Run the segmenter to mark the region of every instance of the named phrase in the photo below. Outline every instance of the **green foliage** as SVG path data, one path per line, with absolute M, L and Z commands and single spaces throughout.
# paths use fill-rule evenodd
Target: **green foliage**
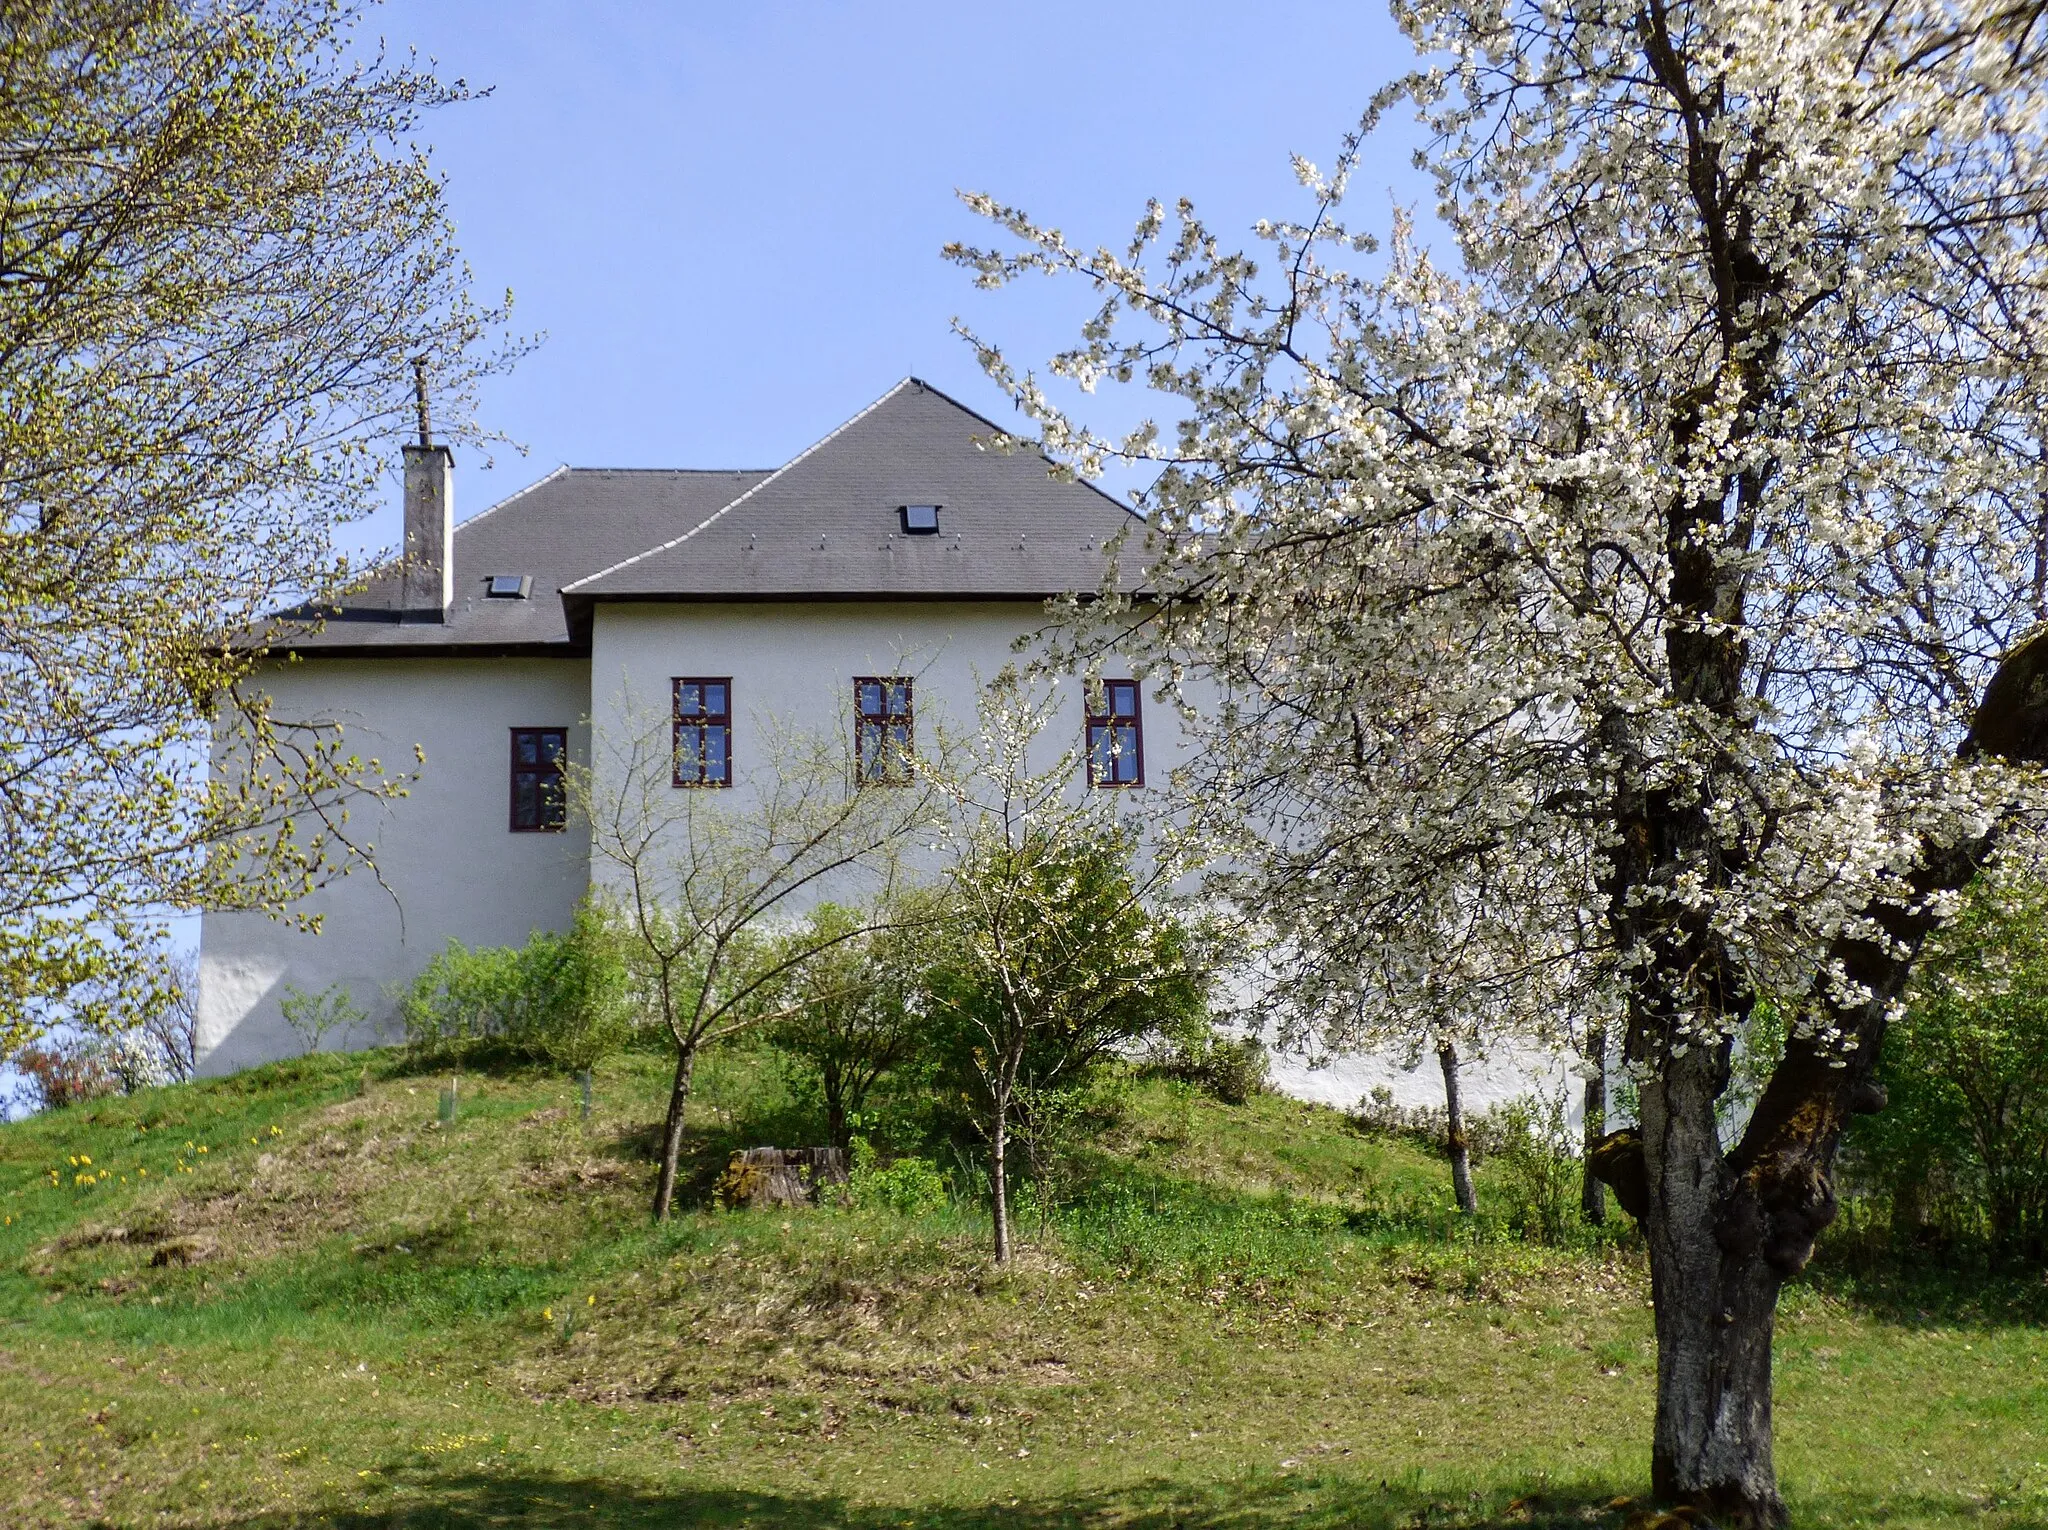
M 534 939 L 522 954 L 523 976 L 533 1003 L 531 1047 L 547 1062 L 567 1072 L 582 1072 L 631 1043 L 637 1017 L 630 990 L 629 946 L 613 921 L 587 902 L 579 907 L 566 936 Z
M 862 1136 L 852 1140 L 848 1193 L 851 1204 L 862 1209 L 883 1210 L 915 1218 L 944 1208 L 950 1202 L 946 1178 L 930 1159 L 910 1156 L 883 1165 L 874 1147 Z
M 1188 1034 L 1169 1035 L 1147 1060 L 1147 1069 L 1156 1075 L 1189 1083 L 1223 1103 L 1237 1107 L 1267 1089 L 1270 1063 L 1265 1046 L 1256 1036 L 1230 1037 L 1219 1035 L 1205 1025 Z
M 329 1035 L 339 1032 L 343 1035 L 367 1019 L 367 1013 L 354 1002 L 347 987 L 337 983 L 315 994 L 306 992 L 294 985 L 287 984 L 280 1000 L 280 1010 L 284 1019 L 301 1041 L 304 1053 L 318 1052 Z
M 468 948 L 453 940 L 428 965 L 398 1002 L 408 1047 L 419 1062 L 435 1064 L 472 1060 L 496 1052 L 543 1062 L 566 1071 L 585 1071 L 604 1057 L 625 1048 L 633 1036 L 633 1018 L 626 944 L 599 911 L 585 904 L 565 935 L 537 931 L 523 948 L 498 947 Z
M 974 880 L 977 895 L 956 905 L 927 982 L 937 1027 L 949 1037 L 957 1076 L 967 1087 L 986 1091 L 1000 1051 L 1014 1046 L 1020 1062 L 1012 1081 L 1018 1089 L 1048 1090 L 1073 1079 L 1117 1046 L 1159 1031 L 1179 1031 L 1206 1021 L 1209 975 L 1199 959 L 1195 932 L 1180 917 L 1148 908 L 1137 894 L 1131 864 L 1136 839 L 1123 828 L 1106 828 L 1083 840 L 1030 835 L 1017 844 L 990 844 L 958 867 L 956 881 Z
M 139 1018 L 123 1000 L 150 981 L 151 934 L 166 907 L 257 907 L 303 923 L 292 902 L 361 854 L 341 810 L 352 793 L 396 790 L 379 761 L 359 759 L 334 727 L 276 717 L 256 680 L 265 652 L 246 638 L 252 618 L 353 582 L 334 533 L 381 505 L 392 429 L 404 417 L 417 357 L 426 361 L 442 434 L 474 439 L 469 407 L 498 318 L 473 306 L 439 177 L 420 145 L 423 114 L 471 93 L 356 35 L 356 0 L 262 0 L 227 5 L 90 0 L 9 6 L 0 33 L 8 191 L 0 248 L 6 300 L 0 303 L 0 605 L 7 634 L 0 749 L 9 761 L 7 895 L 0 907 L 0 1051 L 52 1027 L 117 1028 Z
M 1986 1240 L 2000 1256 L 2035 1261 L 2048 1254 L 2048 885 L 2018 876 L 1990 874 L 1972 886 L 1961 914 L 1932 944 L 1909 991 L 1906 1012 L 1889 1028 L 1878 1074 L 1889 1095 L 1885 1110 L 1855 1122 L 1846 1141 L 1852 1165 L 1888 1195 L 1895 1235 Z
M 1568 1121 L 1566 1095 L 1562 1089 L 1553 1093 L 1521 1097 L 1505 1102 L 1490 1112 L 1489 1132 L 1494 1141 L 1492 1186 L 1488 1210 L 1514 1232 L 1531 1241 L 1554 1245 L 1568 1242 L 1579 1232 L 1582 1165 Z
M 777 986 L 775 1001 L 789 1012 L 769 1032 L 768 1039 L 787 1061 L 793 1091 L 818 1103 L 830 1145 L 846 1148 L 873 1092 L 888 1074 L 918 1056 L 923 1039 L 923 1007 L 918 1001 L 917 930 L 902 927 L 930 912 L 918 907 L 858 911 L 827 903 L 814 911 L 798 929 L 778 943 L 778 960 L 788 960 L 786 979 Z

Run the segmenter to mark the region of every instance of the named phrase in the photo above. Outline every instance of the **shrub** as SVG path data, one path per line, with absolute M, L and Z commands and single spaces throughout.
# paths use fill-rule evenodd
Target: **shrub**
M 367 1018 L 366 1012 L 353 1003 L 348 988 L 336 983 L 316 994 L 308 994 L 294 985 L 287 985 L 280 1001 L 281 1014 L 300 1040 L 307 1055 L 319 1051 L 327 1035 L 339 1031 L 344 1035 Z
M 1958 918 L 1933 942 L 1907 997 L 1905 1013 L 1889 1028 L 1878 1071 L 1889 1097 L 1885 1110 L 1853 1121 L 1845 1146 L 1853 1175 L 1873 1182 L 1890 1207 L 1894 1236 L 1986 1240 L 2000 1257 L 2036 1262 L 2048 1253 L 2048 885 L 2009 873 L 1988 875 L 1973 886 Z
M 122 1080 L 102 1049 L 81 1045 L 52 1044 L 25 1047 L 16 1052 L 11 1061 L 29 1085 L 39 1108 L 55 1110 L 121 1092 Z
M 916 931 L 902 928 L 916 913 L 908 910 L 859 912 L 826 903 L 781 943 L 793 953 L 812 952 L 808 960 L 796 961 L 774 997 L 791 1012 L 769 1030 L 768 1040 L 783 1055 L 793 1092 L 819 1105 L 830 1145 L 848 1148 L 853 1130 L 865 1122 L 869 1098 L 891 1073 L 916 1058 L 926 1039 L 917 997 Z
M 1232 1038 L 1221 1036 L 1205 1028 L 1192 1035 L 1168 1036 L 1146 1061 L 1145 1072 L 1191 1084 L 1223 1103 L 1238 1107 L 1267 1089 L 1270 1064 L 1265 1045 L 1255 1036 Z
M 398 1002 L 409 1049 L 424 1063 L 470 1060 L 494 1052 L 541 1061 L 570 1071 L 584 1071 L 631 1040 L 633 1015 L 624 947 L 601 914 L 587 905 L 579 909 L 568 933 L 535 932 L 524 948 L 497 947 L 467 948 L 453 940 L 428 965 Z
M 530 1004 L 526 1045 L 545 1061 L 567 1072 L 586 1072 L 605 1057 L 624 1050 L 633 1039 L 635 1013 L 630 991 L 628 950 L 617 930 L 595 907 L 580 905 L 567 935 L 535 938 L 521 954 L 521 975 Z
M 1391 1090 L 1380 1085 L 1363 1098 L 1349 1116 L 1353 1128 L 1363 1135 L 1408 1139 L 1436 1154 L 1442 1154 L 1448 1130 L 1446 1108 L 1441 1105 L 1404 1107 L 1397 1104 Z M 1505 1124 L 1497 1108 L 1466 1118 L 1466 1129 L 1470 1159 L 1475 1166 L 1499 1151 L 1504 1143 L 1503 1129 Z
M 907 1216 L 920 1216 L 946 1207 L 949 1199 L 946 1180 L 934 1163 L 922 1157 L 903 1157 L 883 1166 L 874 1148 L 862 1137 L 853 1138 L 848 1194 L 853 1205 L 863 1209 L 886 1210 Z
M 1566 1096 L 1561 1089 L 1556 1094 L 1518 1097 L 1485 1114 L 1493 1146 L 1495 1212 L 1511 1229 L 1529 1240 L 1553 1245 L 1564 1241 L 1578 1228 L 1583 1171 L 1567 1116 Z

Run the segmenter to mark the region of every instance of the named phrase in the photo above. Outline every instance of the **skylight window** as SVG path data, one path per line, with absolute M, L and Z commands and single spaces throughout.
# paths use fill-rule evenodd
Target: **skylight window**
M 495 574 L 488 577 L 486 592 L 488 599 L 527 599 L 530 594 L 532 576 L 517 574 Z
M 907 535 L 936 535 L 939 530 L 938 516 L 941 506 L 934 504 L 912 504 L 901 507 L 903 531 Z

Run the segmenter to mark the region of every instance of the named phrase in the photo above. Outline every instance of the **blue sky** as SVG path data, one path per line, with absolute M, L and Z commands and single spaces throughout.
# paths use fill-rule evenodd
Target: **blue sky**
M 1087 297 L 1070 283 L 982 294 L 938 254 L 946 241 L 983 235 L 954 189 L 973 186 L 1025 207 L 1080 240 L 1121 244 L 1148 196 L 1190 196 L 1221 230 L 1301 207 L 1287 157 L 1297 151 L 1325 165 L 1377 85 L 1406 67 L 1412 54 L 1382 8 L 1372 3 L 958 5 L 799 3 L 633 5 L 391 0 L 366 22 L 396 49 L 410 45 L 492 97 L 430 118 L 424 137 L 447 176 L 460 239 L 483 294 L 514 289 L 517 328 L 548 333 L 545 345 L 484 395 L 483 422 L 527 445 L 529 456 L 502 451 L 487 472 L 472 453 L 459 465 L 458 513 L 469 515 L 564 461 L 578 465 L 764 467 L 782 463 L 907 373 L 919 375 L 991 414 L 1007 407 L 948 325 L 957 314 L 1025 360 L 1072 340 Z M 1381 222 L 1392 187 L 1407 201 L 1420 196 L 1402 138 L 1389 138 L 1353 195 L 1359 221 Z M 359 529 L 362 546 L 395 540 L 395 509 Z

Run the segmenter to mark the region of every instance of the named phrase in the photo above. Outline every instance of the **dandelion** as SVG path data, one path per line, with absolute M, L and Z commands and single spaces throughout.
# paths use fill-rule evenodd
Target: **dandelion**
M 547 1321 L 552 1321 L 553 1316 L 551 1307 L 543 1309 L 543 1318 Z
M 587 1298 L 587 1305 L 594 1306 L 595 1300 L 594 1293 Z
M 201 1154 L 206 1154 L 209 1150 L 207 1146 L 202 1144 L 197 1147 L 197 1152 Z

